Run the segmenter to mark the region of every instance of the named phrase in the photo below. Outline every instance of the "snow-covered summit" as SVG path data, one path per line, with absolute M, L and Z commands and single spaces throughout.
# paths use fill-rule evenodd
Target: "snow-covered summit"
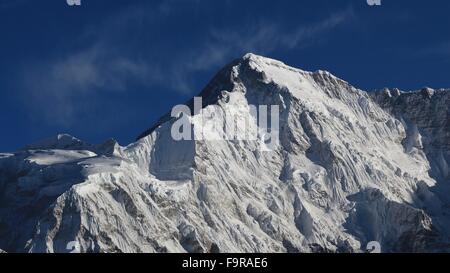
M 33 144 L 25 146 L 23 150 L 46 149 L 67 149 L 78 150 L 87 148 L 91 145 L 84 142 L 68 134 L 58 134 L 56 136 L 44 139 Z
M 247 53 L 242 57 L 233 61 L 220 70 L 207 85 L 197 96 L 202 98 L 203 103 L 203 107 L 216 103 L 229 97 L 230 93 L 243 93 L 247 101 L 256 105 L 266 104 L 271 105 L 273 99 L 275 104 L 278 104 L 277 99 L 281 93 L 287 93 L 292 96 L 307 103 L 312 103 L 333 98 L 345 99 L 357 93 L 361 94 L 365 93 L 351 86 L 345 81 L 333 75 L 329 72 L 321 70 L 314 72 L 309 72 L 289 66 L 280 61 L 250 53 Z M 139 135 L 138 140 L 150 134 L 162 124 L 172 119 L 168 112 L 150 128 Z M 185 103 L 193 113 L 194 103 L 193 98 Z M 245 86 L 256 87 L 259 83 L 263 83 L 266 88 L 242 88 Z M 339 89 L 333 88 L 339 85 Z M 349 91 L 349 95 L 344 93 Z
M 379 241 L 383 252 L 450 251 L 449 171 L 450 155 L 449 92 L 430 91 L 408 94 L 397 89 L 369 94 L 324 71 L 308 72 L 290 67 L 278 61 L 247 53 L 223 68 L 200 93 L 205 113 L 215 106 L 244 119 L 253 120 L 248 105 L 278 105 L 280 112 L 280 142 L 276 149 L 269 151 L 259 149 L 262 144 L 259 140 L 174 140 L 171 135 L 172 124 L 177 120 L 168 114 L 128 146 L 122 147 L 112 139 L 100 145 L 90 145 L 69 136 L 64 135 L 30 146 L 19 152 L 0 155 L 0 248 L 10 252 L 69 252 L 68 243 L 76 241 L 83 252 L 364 252 L 369 241 Z M 198 118 L 193 116 L 192 123 L 198 125 Z M 193 108 L 193 99 L 187 104 Z

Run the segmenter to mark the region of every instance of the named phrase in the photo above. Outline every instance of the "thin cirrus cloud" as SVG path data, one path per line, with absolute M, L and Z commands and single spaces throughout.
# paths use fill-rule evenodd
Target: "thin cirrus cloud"
M 139 61 L 110 52 L 104 45 L 97 44 L 86 50 L 66 56 L 62 59 L 28 66 L 24 73 L 24 79 L 27 102 L 33 102 L 30 106 L 46 119 L 57 124 L 70 126 L 79 112 L 89 111 L 93 106 L 93 96 L 101 96 L 103 90 L 110 92 L 125 92 L 129 82 L 152 82 L 157 80 L 158 75 L 157 71 L 149 71 L 151 67 Z M 54 107 L 50 109 L 40 107 L 50 103 Z
M 276 23 L 261 22 L 257 24 L 249 25 L 239 30 L 222 30 L 216 29 L 211 33 L 217 44 L 227 43 L 229 49 L 248 50 L 252 50 L 263 53 L 270 53 L 278 49 L 297 49 L 307 47 L 318 41 L 326 32 L 330 31 L 354 18 L 354 14 L 353 9 L 349 8 L 342 11 L 335 13 L 320 21 L 305 25 L 300 26 L 290 31 L 286 29 L 283 25 Z
M 429 57 L 430 56 L 435 56 L 440 58 L 444 58 L 446 61 L 450 60 L 450 42 L 445 42 L 443 43 L 438 43 L 440 44 L 430 46 L 422 50 L 418 50 L 420 55 Z
M 81 36 L 91 33 L 99 33 L 85 49 L 67 54 L 55 59 L 27 66 L 23 74 L 26 85 L 25 90 L 33 97 L 34 107 L 45 118 L 54 123 L 70 126 L 80 111 L 86 113 L 95 103 L 94 96 L 100 96 L 106 92 L 127 92 L 129 85 L 139 85 L 150 88 L 156 86 L 164 89 L 186 94 L 192 94 L 199 90 L 193 90 L 192 76 L 197 73 L 211 70 L 223 65 L 232 59 L 246 52 L 254 52 L 260 54 L 269 54 L 277 50 L 289 50 L 307 47 L 315 43 L 326 33 L 351 20 L 354 15 L 351 8 L 333 14 L 322 20 L 288 30 L 283 24 L 274 22 L 249 23 L 243 26 L 224 29 L 212 28 L 200 39 L 191 41 L 190 45 L 175 52 L 167 52 L 163 62 L 154 61 L 161 52 L 154 53 L 150 49 L 138 57 L 133 53 L 142 51 L 139 44 L 131 45 L 121 42 L 120 31 L 110 32 L 118 27 L 122 30 L 145 27 L 147 32 L 152 32 L 152 24 L 168 20 L 173 7 L 166 5 L 156 10 L 151 16 L 139 9 L 132 9 L 117 16 L 112 20 L 106 20 L 99 29 L 88 29 Z M 56 106 L 49 110 L 43 109 L 39 105 L 50 102 Z M 35 93 L 38 87 L 40 94 Z M 85 99 L 90 97 L 90 103 Z

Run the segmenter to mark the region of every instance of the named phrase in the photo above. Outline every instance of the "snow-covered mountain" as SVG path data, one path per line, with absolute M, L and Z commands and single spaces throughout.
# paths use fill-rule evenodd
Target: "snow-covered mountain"
M 173 140 L 170 127 L 178 120 L 167 114 L 154 126 L 140 135 L 137 141 L 123 148 L 112 139 L 100 145 L 91 145 L 68 135 L 62 135 L 28 146 L 14 153 L 0 154 L 0 248 L 8 252 L 70 252 L 74 245 L 83 252 L 364 252 L 369 241 L 379 241 L 382 252 L 431 252 L 450 251 L 450 91 L 426 89 L 414 92 L 391 90 L 367 93 L 324 71 L 308 72 L 290 67 L 278 61 L 249 54 L 222 69 L 200 94 L 203 100 L 203 111 L 208 112 L 215 106 L 234 113 L 240 118 L 254 120 L 248 105 L 278 105 L 280 110 L 279 144 L 275 150 L 263 151 L 259 140 Z M 191 118 L 195 127 L 197 115 Z

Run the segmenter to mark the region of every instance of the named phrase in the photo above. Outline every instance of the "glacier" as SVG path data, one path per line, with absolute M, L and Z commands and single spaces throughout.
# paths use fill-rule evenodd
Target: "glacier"
M 253 120 L 248 105 L 278 105 L 280 110 L 279 146 L 271 151 L 260 150 L 262 142 L 258 140 L 173 140 L 170 127 L 178 120 L 168 113 L 128 146 L 122 147 L 113 138 L 95 146 L 65 133 L 27 146 L 13 153 L 0 153 L 0 248 L 7 252 L 71 252 L 69 242 L 76 242 L 81 252 L 189 252 L 365 252 L 368 242 L 379 242 L 382 252 L 450 252 L 450 91 L 427 88 L 409 92 L 393 89 L 365 92 L 326 71 L 309 72 L 291 67 L 279 61 L 252 54 L 246 54 L 223 68 L 199 94 L 203 101 L 202 110 L 207 111 L 216 106 L 234 113 L 239 118 Z M 194 99 L 186 103 L 193 109 Z

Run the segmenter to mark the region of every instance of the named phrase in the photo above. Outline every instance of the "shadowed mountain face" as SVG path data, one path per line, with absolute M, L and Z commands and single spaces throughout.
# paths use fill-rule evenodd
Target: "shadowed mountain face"
M 432 218 L 433 222 L 437 226 L 446 234 L 450 234 L 450 136 L 450 90 L 435 90 L 428 88 L 424 88 L 413 92 L 403 92 L 397 89 L 387 89 L 377 92 L 371 93 L 371 95 L 380 106 L 396 118 L 401 121 L 406 129 L 407 136 L 402 143 L 406 153 L 411 153 L 417 150 L 423 151 L 430 166 L 429 175 L 436 181 L 435 185 L 428 187 L 424 185 L 420 185 L 417 195 L 419 199 L 414 204 L 423 209 Z M 447 243 L 446 247 L 447 251 L 450 246 Z
M 237 121 L 249 121 L 250 128 L 260 129 L 248 106 L 275 105 L 279 107 L 279 144 L 274 150 L 264 151 L 262 140 L 173 140 L 171 133 L 172 125 L 182 117 L 172 118 L 169 114 L 140 136 L 136 142 L 122 148 L 112 139 L 100 145 L 91 145 L 65 134 L 28 146 L 14 154 L 0 154 L 0 248 L 8 252 L 70 252 L 74 241 L 81 252 L 362 252 L 370 241 L 380 242 L 382 252 L 433 252 L 450 251 L 449 239 L 450 233 L 449 179 L 450 147 L 449 91 L 428 89 L 407 93 L 394 90 L 367 93 L 324 71 L 307 72 L 290 67 L 278 61 L 250 54 L 224 67 L 200 94 L 203 100 L 202 113 L 211 113 L 215 106 L 233 115 Z M 201 126 L 202 115 L 196 113 L 190 118 L 195 128 Z M 208 114 L 208 119 L 214 121 L 217 117 Z M 187 104 L 193 110 L 193 100 Z

